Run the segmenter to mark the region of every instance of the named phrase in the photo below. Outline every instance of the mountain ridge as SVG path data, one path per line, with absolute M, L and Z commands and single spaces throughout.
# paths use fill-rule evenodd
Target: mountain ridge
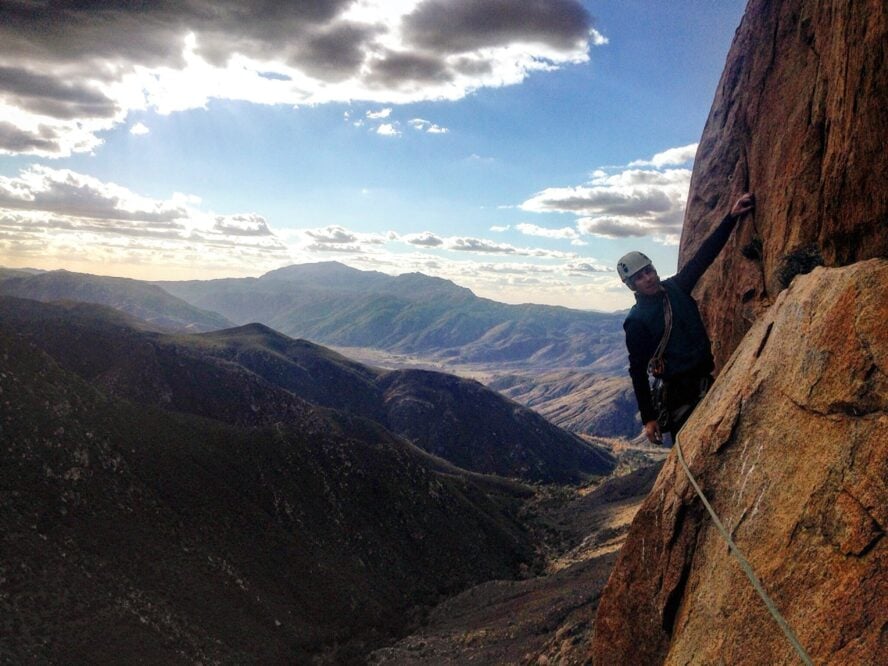
M 231 322 L 217 313 L 199 309 L 147 282 L 126 278 L 110 277 L 56 270 L 24 275 L 0 276 L 0 294 L 45 301 L 67 300 L 88 302 L 111 306 L 161 329 L 170 330 L 206 331 L 230 326 Z
M 257 278 L 154 283 L 196 306 L 219 312 L 236 323 L 259 321 L 288 335 L 344 347 L 371 347 L 407 353 L 421 353 L 451 363 L 499 362 L 571 367 L 596 366 L 603 372 L 620 372 L 626 360 L 613 358 L 612 349 L 622 343 L 622 315 L 574 310 L 557 306 L 533 305 L 510 305 L 478 297 L 469 290 L 444 280 L 417 273 L 394 276 L 351 269 L 335 262 L 286 267 Z M 309 275 L 314 282 L 276 279 L 268 276 L 292 274 Z M 333 286 L 318 283 L 328 272 Z

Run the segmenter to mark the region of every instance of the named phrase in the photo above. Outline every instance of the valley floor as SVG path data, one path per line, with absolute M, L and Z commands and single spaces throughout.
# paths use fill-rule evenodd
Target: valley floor
M 613 478 L 593 489 L 543 488 L 528 509 L 528 517 L 540 530 L 547 563 L 546 572 L 540 576 L 519 581 L 491 581 L 472 588 L 434 608 L 420 629 L 392 646 L 375 651 L 367 660 L 374 665 L 481 664 L 582 664 L 588 661 L 588 648 L 599 598 L 633 518 L 652 485 L 661 464 L 653 464 L 620 477 Z

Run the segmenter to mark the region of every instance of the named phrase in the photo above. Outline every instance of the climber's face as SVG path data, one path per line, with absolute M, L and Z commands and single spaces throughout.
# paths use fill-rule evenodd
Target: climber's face
M 660 290 L 660 280 L 656 270 L 653 265 L 649 265 L 639 271 L 633 276 L 635 291 L 643 295 L 650 296 L 657 294 Z

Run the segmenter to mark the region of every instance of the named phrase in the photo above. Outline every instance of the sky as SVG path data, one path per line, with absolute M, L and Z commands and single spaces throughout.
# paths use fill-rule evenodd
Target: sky
M 288 264 L 327 261 L 393 274 L 416 271 L 452 280 L 482 296 L 509 303 L 530 302 L 609 311 L 629 307 L 633 298 L 613 271 L 618 258 L 631 249 L 646 252 L 665 276 L 674 272 L 694 155 L 745 2 L 734 0 L 329 0 L 251 3 L 203 0 L 151 3 L 0 1 L 0 266 L 77 271 L 154 280 L 257 276 Z

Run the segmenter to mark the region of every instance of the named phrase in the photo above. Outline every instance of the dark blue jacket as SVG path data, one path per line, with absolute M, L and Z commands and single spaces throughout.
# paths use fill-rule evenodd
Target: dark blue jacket
M 666 380 L 673 380 L 677 377 L 698 377 L 710 374 L 714 367 L 710 341 L 691 292 L 699 279 L 723 248 L 736 224 L 736 220 L 728 214 L 703 243 L 688 263 L 673 277 L 663 280 L 661 284 L 668 293 L 673 313 L 672 331 L 664 355 Z M 665 327 L 662 295 L 646 296 L 636 293 L 636 303 L 629 312 L 623 324 L 629 356 L 629 371 L 643 423 L 656 419 L 650 393 L 647 371 L 647 366 L 661 340 Z

